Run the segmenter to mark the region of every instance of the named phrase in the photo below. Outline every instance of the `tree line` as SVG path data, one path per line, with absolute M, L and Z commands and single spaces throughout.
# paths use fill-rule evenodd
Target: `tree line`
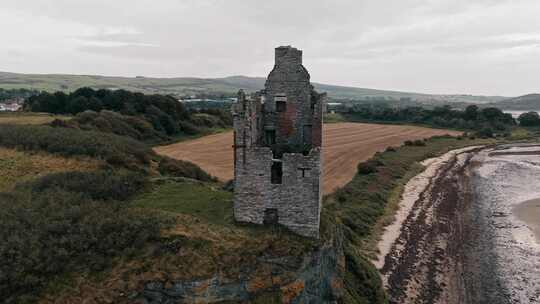
M 470 130 L 483 131 L 487 135 L 492 133 L 505 131 L 516 124 L 511 115 L 493 107 L 480 109 L 477 105 L 469 105 L 465 110 L 455 109 L 449 106 L 442 106 L 429 109 L 418 107 L 395 108 L 383 107 L 367 107 L 357 106 L 352 108 L 345 114 L 349 119 L 358 120 L 423 124 L 445 128 L 452 128 L 464 130 Z
M 0 88 L 0 102 L 3 101 L 18 98 L 27 98 L 31 96 L 39 94 L 39 92 L 38 91 L 21 88 L 22 89 L 6 89 Z
M 201 133 L 213 128 L 225 128 L 232 125 L 232 117 L 227 111 L 215 109 L 196 111 L 188 109 L 180 102 L 172 96 L 158 95 L 150 95 L 122 90 L 113 91 L 103 89 L 81 88 L 71 93 L 67 94 L 63 92 L 50 93 L 44 92 L 26 99 L 23 110 L 34 112 L 43 112 L 55 114 L 66 114 L 75 115 L 74 119 L 53 122 L 54 127 L 66 127 L 105 132 L 131 137 L 146 142 L 159 143 L 181 135 L 193 135 Z

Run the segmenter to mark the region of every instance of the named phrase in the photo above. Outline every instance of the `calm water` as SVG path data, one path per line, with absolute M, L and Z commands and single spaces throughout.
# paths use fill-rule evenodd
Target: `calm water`
M 526 201 L 514 207 L 512 211 L 515 216 L 529 227 L 529 228 L 535 235 L 537 243 L 540 244 L 540 198 Z
M 532 155 L 494 155 L 492 150 L 479 153 L 474 159 L 478 164 L 473 171 L 473 183 L 476 196 L 474 208 L 476 213 L 478 225 L 482 226 L 482 239 L 476 247 L 476 258 L 482 263 L 485 270 L 493 272 L 493 277 L 485 277 L 488 292 L 485 297 L 491 297 L 489 301 L 483 303 L 540 303 L 540 243 L 537 237 L 540 208 L 540 157 L 540 147 L 522 147 L 511 147 L 497 152 L 511 153 L 516 152 L 528 152 Z
M 540 113 L 540 110 L 521 111 L 505 110 L 503 110 L 504 113 L 508 113 L 512 115 L 513 118 L 517 119 L 521 114 L 526 113 L 531 111 L 535 111 Z

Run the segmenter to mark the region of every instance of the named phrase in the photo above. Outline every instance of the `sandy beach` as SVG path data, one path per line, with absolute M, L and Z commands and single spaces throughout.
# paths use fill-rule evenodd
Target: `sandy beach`
M 381 253 L 376 264 L 380 269 L 391 303 L 438 303 L 473 304 L 540 303 L 540 244 L 539 240 L 540 198 L 540 146 L 509 145 L 492 148 L 474 148 L 453 151 L 443 156 L 425 161 L 426 170 L 408 182 L 405 188 L 396 221 L 388 227 L 379 245 Z

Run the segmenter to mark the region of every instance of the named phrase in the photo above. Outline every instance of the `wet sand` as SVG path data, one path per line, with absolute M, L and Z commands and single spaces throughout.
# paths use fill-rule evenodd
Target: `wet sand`
M 391 303 L 490 304 L 540 303 L 540 186 L 540 149 L 536 146 L 506 145 L 458 153 L 432 170 L 428 184 L 416 182 L 422 187 L 411 188 L 410 202 L 405 199 L 407 218 L 394 229 L 387 232 L 393 235 L 385 240 L 392 243 L 380 269 Z M 379 245 L 384 254 L 389 244 Z M 382 264 L 379 256 L 378 267 Z
M 540 243 L 540 198 L 531 200 L 521 203 L 512 209 L 512 213 L 520 220 L 524 222 L 535 235 L 537 243 Z
M 399 208 L 395 215 L 395 219 L 393 223 L 386 227 L 381 239 L 377 245 L 379 253 L 376 260 L 372 261 L 378 269 L 382 269 L 384 265 L 386 256 L 390 253 L 393 245 L 400 235 L 402 226 L 409 215 L 414 204 L 429 185 L 442 167 L 448 163 L 459 154 L 476 149 L 481 148 L 479 145 L 450 151 L 441 156 L 424 160 L 421 164 L 425 167 L 424 171 L 408 181 L 404 188 L 399 204 Z M 383 276 L 383 281 L 386 279 Z

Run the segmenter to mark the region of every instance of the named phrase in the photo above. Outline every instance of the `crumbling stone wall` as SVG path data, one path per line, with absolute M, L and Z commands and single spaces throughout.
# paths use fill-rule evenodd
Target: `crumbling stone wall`
M 318 238 L 319 230 L 321 202 L 322 138 L 322 109 L 325 95 L 316 93 L 310 83 L 310 75 L 302 64 L 302 52 L 289 46 L 276 48 L 276 63 L 269 75 L 264 90 L 248 97 L 241 91 L 238 95 L 238 102 L 233 106 L 235 161 L 235 183 L 234 214 L 237 221 L 261 224 L 281 224 L 301 235 Z

